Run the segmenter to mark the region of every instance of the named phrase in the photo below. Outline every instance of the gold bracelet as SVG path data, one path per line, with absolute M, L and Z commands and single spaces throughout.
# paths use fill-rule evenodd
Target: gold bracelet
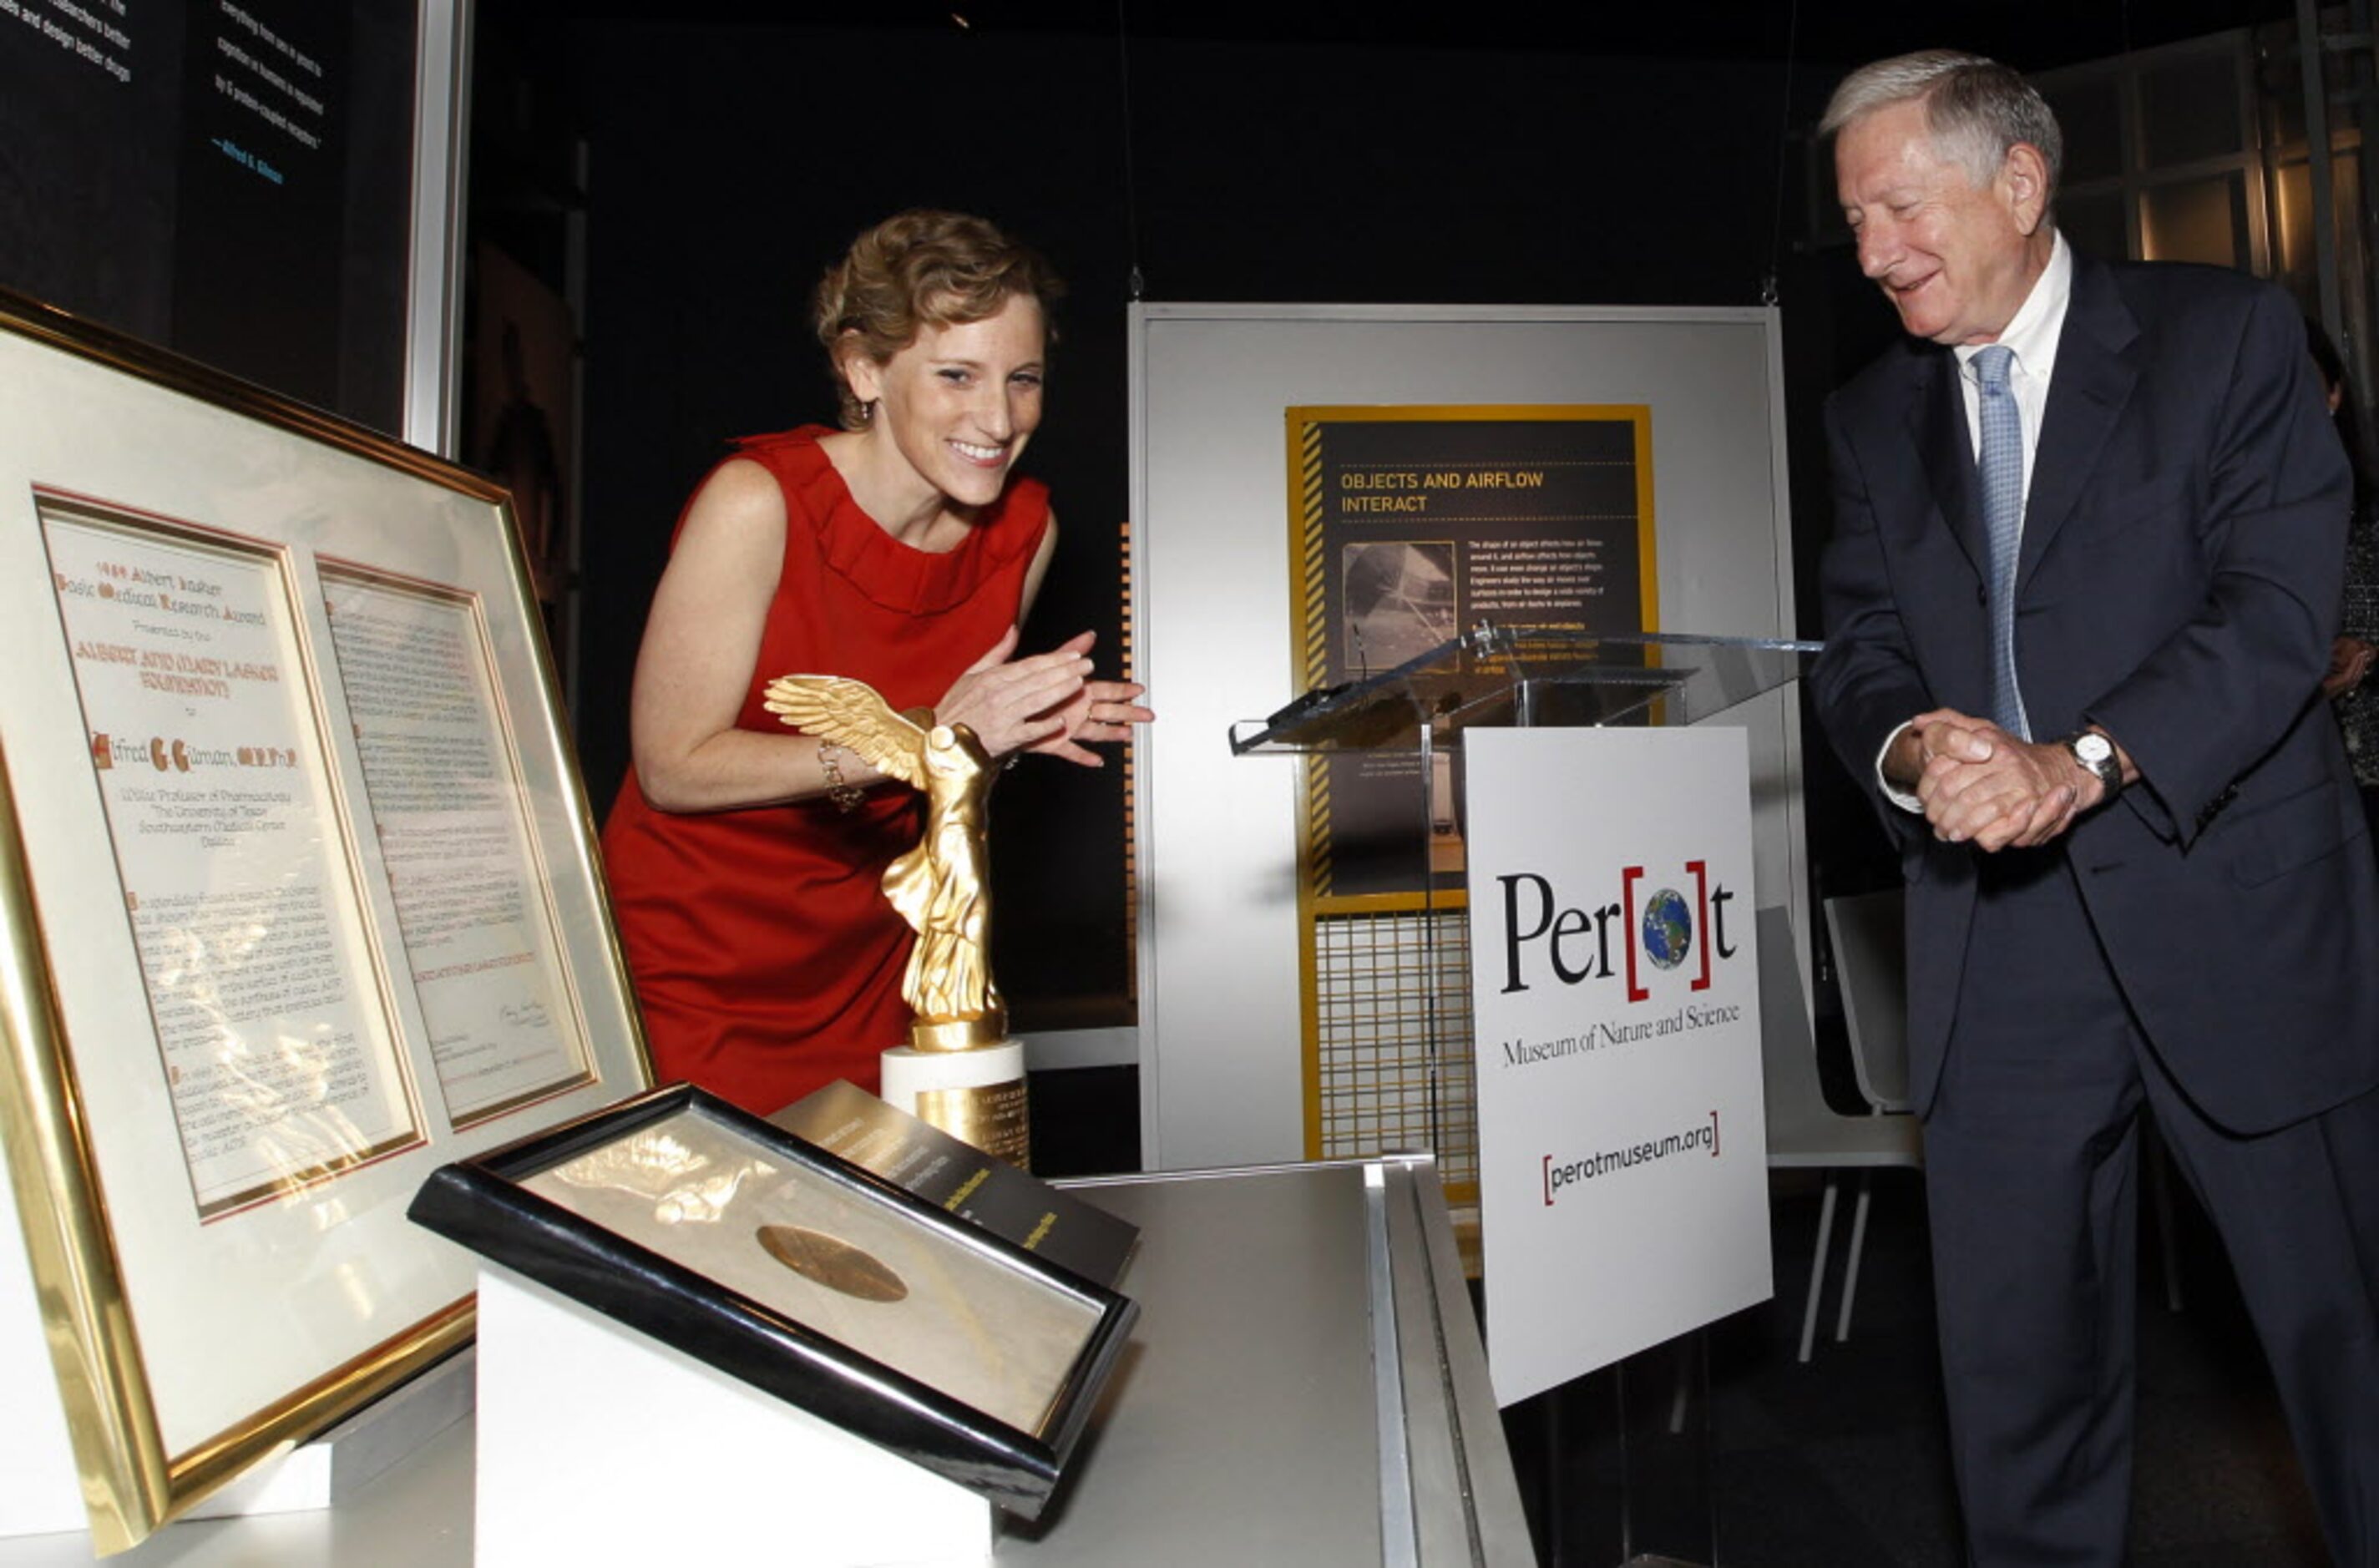
M 833 742 L 821 742 L 818 753 L 818 758 L 827 783 L 827 797 L 841 813 L 848 814 L 858 808 L 863 801 L 863 791 L 845 780 L 834 754 L 840 748 Z

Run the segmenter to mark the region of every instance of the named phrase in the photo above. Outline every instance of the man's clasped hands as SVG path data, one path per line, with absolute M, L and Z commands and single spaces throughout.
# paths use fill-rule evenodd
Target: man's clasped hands
M 1984 851 L 2036 846 L 2053 840 L 2104 798 L 2106 788 L 2060 742 L 2034 742 L 2018 739 L 1990 721 L 1942 707 L 1916 716 L 1895 738 L 1884 771 L 1894 785 L 1914 796 L 1937 838 L 1948 842 L 1970 842 Z

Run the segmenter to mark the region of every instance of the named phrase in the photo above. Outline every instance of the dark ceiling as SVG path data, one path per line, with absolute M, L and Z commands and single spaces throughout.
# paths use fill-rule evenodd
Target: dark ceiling
M 1382 47 L 1464 48 L 1746 61 L 1794 59 L 1818 65 L 1847 64 L 1921 47 L 1950 45 L 1988 53 L 2022 68 L 2038 70 L 2292 16 L 2292 0 L 1946 0 L 1884 5 L 1875 0 L 1708 0 L 1678 5 L 1528 4 L 1503 0 L 1398 6 L 1369 0 L 1193 0 L 1177 5 L 1147 0 L 852 0 L 836 6 L 815 0 L 479 0 L 483 14 L 525 19 L 626 21 L 1114 37 L 1120 28 L 1129 38 Z

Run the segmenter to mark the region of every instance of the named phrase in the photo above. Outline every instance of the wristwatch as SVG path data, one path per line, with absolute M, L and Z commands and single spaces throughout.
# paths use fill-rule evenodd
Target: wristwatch
M 2081 732 L 2066 738 L 2062 743 L 2078 765 L 2096 777 L 2103 786 L 2102 801 L 2111 801 L 2120 790 L 2123 784 L 2121 765 L 2112 742 L 2103 733 L 2093 730 Z

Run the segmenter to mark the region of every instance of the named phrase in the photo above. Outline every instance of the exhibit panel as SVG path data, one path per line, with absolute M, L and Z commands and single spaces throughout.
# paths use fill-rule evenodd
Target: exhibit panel
M 10 152 L 0 191 L 0 284 L 438 452 L 451 454 L 463 280 L 459 257 L 471 0 L 254 0 L 210 5 L 15 0 L 0 8 L 0 134 Z
M 1557 657 L 1656 626 L 1659 605 L 1648 410 L 1641 405 L 1394 405 L 1287 410 L 1297 534 L 1291 587 L 1299 702 L 1405 667 L 1415 713 L 1430 716 L 1407 734 L 1310 751 L 1302 769 L 1298 823 L 1299 988 L 1305 1006 L 1306 1152 L 1352 1154 L 1419 1146 L 1435 1152 L 1458 1203 L 1476 1200 L 1479 1173 L 1472 1078 L 1456 1048 L 1467 1006 L 1459 727 L 1447 716 L 1479 690 L 1518 671 L 1496 649 L 1462 643 L 1447 660 L 1434 652 L 1474 624 L 1529 636 L 1539 657 Z
M 472 1268 L 461 1252 L 405 1224 L 402 1207 L 432 1165 L 637 1092 L 650 1079 L 523 561 L 501 491 L 424 454 L 24 301 L 0 305 L 0 611 L 17 633 L 10 681 L 0 694 L 0 891 L 9 957 L 0 1133 L 97 1543 L 121 1549 L 289 1441 L 306 1439 L 468 1337 Z
M 1143 1155 L 1153 1169 L 1363 1152 L 1316 1135 L 1318 1099 L 1334 1106 L 1419 1079 L 1422 1055 L 1467 1045 L 1467 1022 L 1416 1017 L 1409 997 L 1465 993 L 1467 923 L 1451 899 L 1307 927 L 1298 902 L 1309 875 L 1298 827 L 1314 802 L 1300 764 L 1233 757 L 1225 736 L 1306 689 L 1313 663 L 1296 629 L 1314 622 L 1299 595 L 1305 484 L 1292 434 L 1299 411 L 1592 410 L 1644 431 L 1637 514 L 1652 526 L 1630 537 L 1649 585 L 1642 621 L 1666 632 L 1761 638 L 1789 636 L 1793 625 L 1777 318 L 1766 309 L 1150 305 L 1132 313 L 1133 549 L 1140 675 L 1165 696 L 1165 718 L 1138 745 L 1135 805 L 1141 895 L 1141 1059 Z M 1718 721 L 1746 732 L 1752 774 L 1757 903 L 1799 906 L 1805 887 L 1796 711 L 1789 691 L 1760 696 Z M 1417 483 L 1335 488 L 1365 504 L 1431 496 L 1431 466 L 1390 464 Z M 1378 1109 L 1346 1120 L 1349 1137 L 1389 1147 L 1414 1118 Z M 1455 614 L 1490 558 L 1451 554 Z M 1431 614 L 1431 565 L 1405 561 L 1397 583 Z M 1521 563 L 1503 540 L 1492 597 L 1522 596 Z M 1591 552 L 1551 539 L 1528 546 L 1568 554 L 1568 576 L 1585 582 Z M 1346 1036 L 1342 1077 L 1328 1079 L 1334 1016 Z M 1310 940 L 1318 954 L 1311 988 L 1300 982 L 1299 947 Z M 1449 1146 L 1448 1185 L 1476 1179 Z M 1493 464 L 1507 482 L 1544 464 Z
M 457 460 L 466 457 L 460 448 L 463 321 L 465 303 L 464 226 L 454 216 L 464 211 L 466 175 L 474 0 L 417 0 L 414 88 L 402 419 L 399 432 L 409 444 Z

